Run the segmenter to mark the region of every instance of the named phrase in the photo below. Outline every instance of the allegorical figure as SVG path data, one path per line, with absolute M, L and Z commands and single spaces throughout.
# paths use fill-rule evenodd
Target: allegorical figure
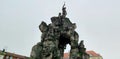
M 62 8 L 62 16 L 65 18 L 67 14 L 65 4 L 64 4 Z

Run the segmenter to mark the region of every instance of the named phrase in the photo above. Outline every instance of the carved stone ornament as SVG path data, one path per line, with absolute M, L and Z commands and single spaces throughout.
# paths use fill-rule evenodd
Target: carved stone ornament
M 63 59 L 64 52 L 64 48 L 65 49 L 67 44 L 69 44 L 71 46 L 69 59 L 89 59 L 89 55 L 85 52 L 86 50 L 86 48 L 85 48 L 82 40 L 80 43 L 81 44 L 78 44 L 79 36 L 77 32 L 75 31 L 76 27 L 76 24 L 71 22 L 69 19 L 69 18 L 66 17 L 67 13 L 65 5 L 63 5 L 62 10 L 62 16 L 60 12 L 59 15 L 55 17 L 51 17 L 51 22 L 53 22 L 47 25 L 43 20 L 39 26 L 39 28 L 42 33 L 41 38 L 41 42 L 39 42 L 35 45 L 33 47 L 31 53 L 31 55 L 30 55 L 32 59 Z

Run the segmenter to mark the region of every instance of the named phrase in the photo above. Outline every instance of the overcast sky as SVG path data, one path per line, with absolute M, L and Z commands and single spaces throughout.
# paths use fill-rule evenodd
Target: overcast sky
M 76 23 L 77 27 L 76 31 L 79 33 L 79 40 L 84 40 L 85 45 L 88 51 L 89 50 L 93 50 L 98 53 L 102 55 L 104 59 L 120 59 L 120 55 L 119 57 L 120 51 L 120 0 L 0 0 L 0 49 L 1 51 L 4 47 L 7 51 L 14 53 L 20 54 L 22 55 L 29 56 L 31 51 L 32 46 L 36 44 L 36 43 L 40 41 L 41 32 L 40 32 L 38 27 L 41 22 L 41 21 L 45 21 L 47 24 L 51 23 L 50 18 L 53 16 L 57 16 L 60 11 L 61 13 L 61 9 L 65 1 L 66 3 L 67 11 L 67 15 L 73 23 Z M 67 47 L 66 51 L 67 53 L 70 49 L 71 48 Z

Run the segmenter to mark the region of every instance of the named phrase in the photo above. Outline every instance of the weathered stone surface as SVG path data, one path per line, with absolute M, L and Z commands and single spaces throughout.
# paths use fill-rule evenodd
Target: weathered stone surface
M 51 23 L 47 25 L 44 21 L 40 23 L 42 24 L 39 25 L 39 28 L 42 33 L 41 38 L 41 42 L 40 42 L 34 46 L 33 47 L 31 53 L 31 58 L 34 59 L 63 59 L 64 49 L 65 49 L 67 44 L 70 44 L 71 48 L 70 53 L 70 59 L 88 59 L 83 57 L 86 57 L 87 55 L 85 51 L 86 51 L 86 48 L 84 48 L 84 45 L 82 40 L 80 44 L 78 44 L 79 36 L 77 32 L 75 31 L 76 27 L 76 24 L 71 22 L 69 19 L 69 18 L 66 17 L 67 14 L 65 4 L 62 9 L 62 16 L 60 12 L 59 15 L 55 17 L 52 17 L 51 20 L 52 23 Z
M 77 58 L 82 59 L 89 59 L 90 55 L 89 57 L 89 54 L 86 53 L 86 48 L 85 48 L 83 40 L 79 43 L 78 50 L 79 48 L 79 57 Z

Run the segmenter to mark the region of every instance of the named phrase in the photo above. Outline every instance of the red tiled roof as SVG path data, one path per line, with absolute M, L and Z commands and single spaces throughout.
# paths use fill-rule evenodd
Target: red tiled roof
M 91 56 L 96 56 L 94 57 L 99 56 L 100 56 L 100 55 L 93 51 L 86 51 L 88 55 L 89 54 Z
M 87 51 L 85 52 L 91 56 L 96 57 L 101 56 L 101 55 L 93 51 Z M 64 59 L 68 59 L 69 57 L 69 53 L 64 53 Z
M 26 56 L 19 55 L 14 53 L 7 52 L 6 54 L 7 56 L 11 56 L 19 58 L 25 58 Z
M 27 57 L 25 56 L 23 56 L 18 54 L 7 52 L 5 52 L 7 56 L 12 56 L 18 58 L 23 58 L 23 59 Z M 2 52 L 1 49 L 0 52 Z

